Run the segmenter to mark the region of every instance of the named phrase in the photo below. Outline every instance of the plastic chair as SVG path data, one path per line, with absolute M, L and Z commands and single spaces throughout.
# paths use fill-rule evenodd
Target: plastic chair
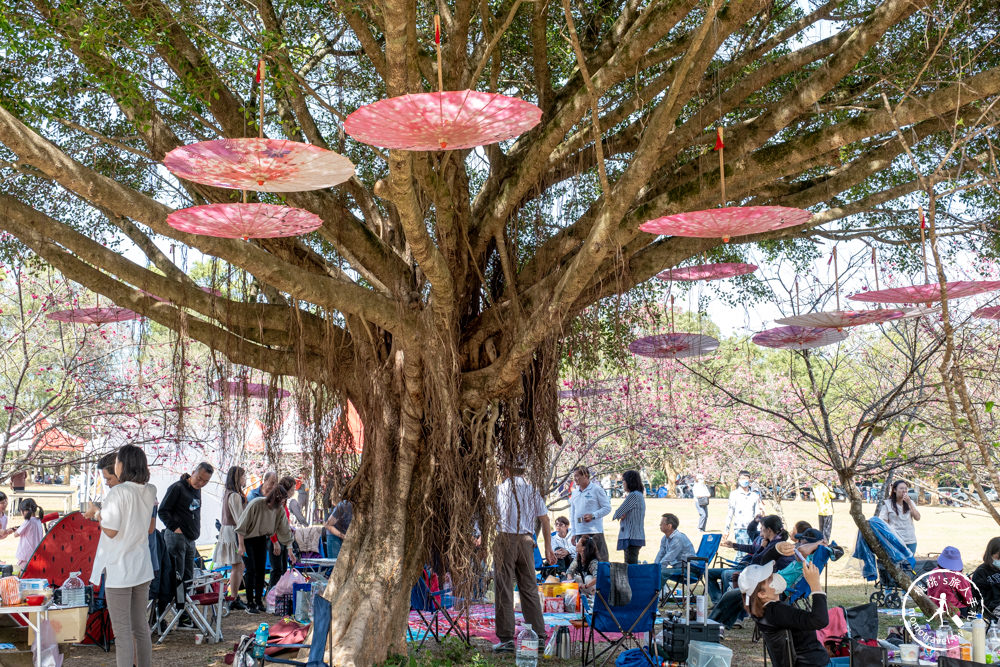
M 632 595 L 630 602 L 625 605 L 611 606 L 609 601 L 611 589 L 610 562 L 598 562 L 595 596 L 588 631 L 585 638 L 581 660 L 581 664 L 604 664 L 615 657 L 619 650 L 631 647 L 643 648 L 636 634 L 648 633 L 651 642 L 656 619 L 661 569 L 659 564 L 647 564 L 627 565 L 628 579 Z M 597 650 L 595 634 L 599 634 L 606 643 L 601 650 Z M 604 633 L 620 633 L 620 637 L 613 639 Z M 649 665 L 654 666 L 648 653 L 644 652 Z
M 662 605 L 674 598 L 677 590 L 681 586 L 684 598 L 691 593 L 700 581 L 707 593 L 707 582 L 705 577 L 709 564 L 716 558 L 721 541 L 721 533 L 707 533 L 702 536 L 696 555 L 687 558 L 688 566 L 686 573 L 679 575 L 668 575 L 660 597 Z
M 284 649 L 309 649 L 308 658 L 306 662 L 267 655 L 263 659 L 263 663 L 273 663 L 295 665 L 303 667 L 329 667 L 323 659 L 326 651 L 331 622 L 331 607 L 329 601 L 320 595 L 314 595 L 312 605 L 313 614 L 312 623 L 312 644 L 297 644 L 279 645 Z
M 408 625 L 407 630 L 407 641 L 417 642 L 417 652 L 422 648 L 428 636 L 432 636 L 438 644 L 453 633 L 467 645 L 470 645 L 469 634 L 469 623 L 467 618 L 464 633 L 460 624 L 463 613 L 454 616 L 449 610 L 454 611 L 454 599 L 451 595 L 451 589 L 432 591 L 430 582 L 431 574 L 426 567 L 411 590 L 410 610 L 417 612 L 426 629 L 421 637 L 417 638 L 416 634 Z M 445 627 L 442 632 L 442 620 Z

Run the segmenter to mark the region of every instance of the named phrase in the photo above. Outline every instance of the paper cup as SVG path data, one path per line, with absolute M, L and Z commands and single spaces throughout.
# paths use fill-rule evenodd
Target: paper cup
M 204 635 L 201 633 L 197 633 L 194 635 L 195 645 L 199 645 L 203 644 L 204 640 Z
M 903 663 L 910 664 L 917 664 L 918 660 L 918 645 L 914 644 L 902 644 L 899 646 L 900 654 L 900 658 Z

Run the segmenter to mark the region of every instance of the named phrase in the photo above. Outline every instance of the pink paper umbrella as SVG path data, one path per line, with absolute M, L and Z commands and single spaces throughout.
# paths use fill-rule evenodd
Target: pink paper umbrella
M 329 150 L 299 142 L 261 138 L 240 138 L 206 141 L 176 148 L 169 152 L 164 159 L 164 165 L 175 175 L 186 180 L 218 187 L 269 192 L 286 192 L 312 190 L 336 186 L 351 178 L 354 173 L 354 166 L 349 159 Z
M 344 130 L 355 139 L 364 143 L 385 148 L 416 151 L 456 150 L 487 145 L 515 137 L 538 125 L 542 113 L 539 107 L 523 100 L 492 93 L 463 90 L 404 95 L 379 101 L 360 108 L 345 118 Z
M 174 228 L 184 232 L 224 238 L 270 238 L 297 236 L 313 232 L 322 225 L 322 220 L 313 213 L 298 208 L 268 204 L 248 203 L 228 203 L 203 205 L 175 211 L 167 216 L 167 223 Z
M 811 313 L 774 320 L 778 324 L 804 327 L 841 328 L 882 323 L 895 320 L 918 317 L 931 313 L 936 309 L 924 308 L 915 308 L 911 309 L 876 309 L 857 311 L 834 311 Z
M 752 273 L 758 269 L 756 265 L 741 263 L 717 263 L 713 264 L 706 264 L 670 269 L 657 274 L 657 277 L 665 281 L 693 281 L 723 279 Z
M 936 302 L 941 300 L 941 289 L 939 283 L 878 290 L 858 293 L 850 296 L 850 300 L 878 303 L 901 303 L 912 304 Z M 948 299 L 960 298 L 992 291 L 1000 290 L 1000 281 L 953 281 L 945 283 L 945 291 Z
M 259 383 L 253 383 L 241 380 L 235 381 L 224 381 L 217 380 L 212 383 L 212 387 L 216 390 L 231 396 L 245 396 L 251 398 L 268 398 L 273 394 L 274 398 L 284 398 L 290 395 L 290 391 L 279 388 L 273 388 L 268 385 Z
M 672 333 L 655 335 L 638 339 L 629 344 L 628 348 L 632 353 L 642 356 L 657 358 L 683 358 L 703 355 L 716 350 L 719 345 L 719 341 L 711 336 L 685 333 Z
M 101 324 L 106 323 L 132 320 L 140 318 L 138 313 L 124 308 L 116 307 L 101 307 L 97 308 L 80 308 L 57 311 L 47 314 L 47 318 L 57 321 L 71 323 Z
M 975 317 L 989 319 L 1000 320 L 1000 306 L 986 306 L 978 309 L 971 314 Z
M 733 237 L 766 232 L 806 223 L 811 219 L 812 213 L 802 209 L 772 206 L 757 206 L 753 207 L 730 207 L 689 212 L 666 216 L 645 222 L 638 228 L 642 231 L 654 234 L 706 238 L 721 238 L 726 241 Z
M 834 328 L 784 326 L 763 331 L 753 336 L 752 341 L 758 345 L 774 348 L 804 350 L 828 345 L 841 342 L 847 338 L 847 334 Z

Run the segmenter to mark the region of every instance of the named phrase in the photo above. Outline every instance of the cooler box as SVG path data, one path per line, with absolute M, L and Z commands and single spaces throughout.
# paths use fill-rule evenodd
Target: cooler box
M 692 641 L 689 643 L 687 663 L 688 667 L 730 667 L 733 651 L 729 648 L 717 643 L 697 641 Z
M 84 640 L 89 609 L 85 606 L 68 608 L 52 609 L 48 610 L 48 619 L 52 626 L 57 643 L 78 643 Z M 28 632 L 28 646 L 33 645 L 35 633 L 33 629 L 29 627 Z M 31 614 L 33 622 L 36 614 Z

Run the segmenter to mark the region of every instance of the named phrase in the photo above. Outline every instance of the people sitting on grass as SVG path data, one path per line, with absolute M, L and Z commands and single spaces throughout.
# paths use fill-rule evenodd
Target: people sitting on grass
M 987 544 L 982 563 L 971 575 L 971 580 L 978 588 L 983 598 L 984 618 L 988 621 L 994 621 L 1000 618 L 1000 537 L 993 537 Z
M 566 581 L 576 581 L 580 586 L 580 595 L 593 596 L 595 589 L 598 564 L 599 560 L 595 541 L 583 534 L 577 542 L 576 547 L 577 551 L 576 556 L 567 571 L 566 576 Z
M 679 520 L 677 516 L 671 513 L 666 513 L 661 516 L 660 529 L 663 534 L 654 562 L 661 565 L 661 587 L 666 583 L 667 577 L 672 576 L 676 577 L 683 575 L 688 559 L 695 554 L 695 550 L 689 538 L 683 533 L 678 530 Z
M 974 601 L 974 596 L 971 585 L 965 577 L 951 575 L 945 572 L 934 571 L 926 578 L 926 593 L 935 603 L 944 602 L 950 614 L 958 614 L 964 617 L 969 607 Z M 960 552 L 956 547 L 948 546 L 943 549 L 936 562 L 940 569 L 961 573 L 964 567 Z
M 774 573 L 774 563 L 769 561 L 766 565 L 750 565 L 739 575 L 739 587 L 746 610 L 756 621 L 772 663 L 776 667 L 821 666 L 829 664 L 829 655 L 817 636 L 817 631 L 827 626 L 829 622 L 826 596 L 821 587 L 819 570 L 809 562 L 803 565 L 802 577 L 810 584 L 811 607 L 806 611 L 779 600 L 786 587 L 786 579 Z

